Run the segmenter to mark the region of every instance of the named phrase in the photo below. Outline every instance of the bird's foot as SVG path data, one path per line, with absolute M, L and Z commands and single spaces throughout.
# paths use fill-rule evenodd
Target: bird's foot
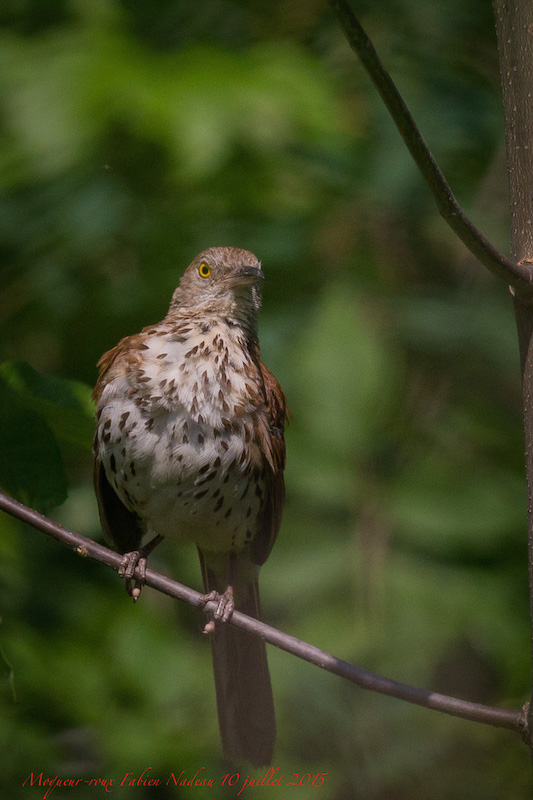
M 159 543 L 163 540 L 163 536 L 157 535 L 144 546 L 138 550 L 128 552 L 124 554 L 120 565 L 118 571 L 119 576 L 125 579 L 126 590 L 135 603 L 139 599 L 146 577 L 147 557 Z
M 235 606 L 233 588 L 232 586 L 228 586 L 224 593 L 220 594 L 214 590 L 202 596 L 198 606 L 203 607 L 210 601 L 218 601 L 218 605 L 213 615 L 213 619 L 209 620 L 204 627 L 203 633 L 210 634 L 214 632 L 217 621 L 226 622 L 230 619 L 233 613 Z
M 118 570 L 119 576 L 125 579 L 126 592 L 131 596 L 134 602 L 138 600 L 145 582 L 147 559 L 142 554 L 141 549 L 124 554 L 123 558 Z

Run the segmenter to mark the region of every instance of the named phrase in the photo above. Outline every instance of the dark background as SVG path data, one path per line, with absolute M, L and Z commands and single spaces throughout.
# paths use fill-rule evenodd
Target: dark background
M 85 386 L 95 383 L 97 358 L 124 336 L 162 318 L 182 271 L 197 252 L 214 244 L 252 249 L 262 261 L 266 277 L 260 330 L 264 359 L 281 381 L 294 416 L 288 432 L 287 503 L 280 537 L 261 579 L 265 621 L 352 662 L 405 682 L 502 707 L 520 707 L 528 696 L 530 639 L 527 588 L 525 499 L 518 354 L 509 292 L 473 260 L 442 222 L 398 135 L 323 0 L 202 0 L 196 3 L 171 0 L 4 0 L 0 9 L 0 313 L 2 361 L 27 362 L 34 369 L 4 368 L 0 478 L 7 488 L 82 534 L 101 537 L 91 485 L 90 414 Z M 21 784 L 32 771 L 46 776 L 115 778 L 150 767 L 155 778 L 199 769 L 219 783 L 230 767 L 221 761 L 208 642 L 200 635 L 201 615 L 148 589 L 134 608 L 113 571 L 79 558 L 42 534 L 0 516 L 0 780 L 11 798 L 39 798 L 44 792 Z M 284 775 L 329 772 L 323 787 L 249 788 L 240 797 L 317 797 L 335 800 L 526 798 L 530 777 L 528 753 L 516 734 L 450 718 L 365 692 L 269 647 L 279 727 L 276 763 Z M 353 2 L 454 190 L 479 227 L 506 251 L 508 216 L 496 42 L 490 3 L 479 0 Z M 198 589 L 199 573 L 193 549 L 173 554 L 162 545 L 151 565 Z M 158 790 L 115 789 L 113 797 L 235 797 L 219 788 Z M 54 790 L 53 797 L 98 798 L 103 789 Z M 43 381 L 37 373 L 79 383 Z

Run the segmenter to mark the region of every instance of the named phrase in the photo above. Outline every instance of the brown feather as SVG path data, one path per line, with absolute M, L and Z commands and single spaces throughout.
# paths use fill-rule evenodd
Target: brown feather
M 118 551 L 123 554 L 137 550 L 140 546 L 144 531 L 139 517 L 123 504 L 109 482 L 102 464 L 95 459 L 94 472 L 94 484 L 102 527 L 106 539 L 114 544 Z
M 257 424 L 255 433 L 260 449 L 263 454 L 267 485 L 265 501 L 258 519 L 258 529 L 251 545 L 251 556 L 255 564 L 261 565 L 266 561 L 276 540 L 281 523 L 285 490 L 283 472 L 285 466 L 286 454 L 284 435 L 284 428 L 288 413 L 285 396 L 278 381 L 272 373 L 262 362 L 258 361 L 263 384 L 267 412 L 268 428 Z
M 141 333 L 125 337 L 119 341 L 117 345 L 102 355 L 97 364 L 99 372 L 97 381 L 92 393 L 92 401 L 97 404 L 104 388 L 107 383 L 120 372 L 125 372 L 128 365 L 131 365 L 138 361 L 139 346 L 142 345 L 144 334 L 149 328 L 145 328 Z
M 235 762 L 245 760 L 257 767 L 268 765 L 272 762 L 276 735 L 275 713 L 265 643 L 230 624 L 217 625 L 211 639 L 219 728 L 225 757 Z M 243 553 L 239 557 L 239 567 L 241 578 L 238 583 L 236 600 L 239 611 L 255 618 L 260 619 L 260 607 L 257 571 L 249 562 L 247 570 L 243 563 L 245 557 Z M 222 575 L 209 564 L 209 555 L 199 551 L 205 593 L 216 590 L 220 595 L 226 590 L 227 574 Z M 242 575 L 249 571 L 248 578 Z

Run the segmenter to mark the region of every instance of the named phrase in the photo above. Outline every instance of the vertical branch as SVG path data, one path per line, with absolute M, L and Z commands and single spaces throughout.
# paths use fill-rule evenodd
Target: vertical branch
M 533 0 L 494 0 L 494 7 L 499 50 L 504 112 L 512 226 L 511 235 L 511 252 L 513 260 L 520 263 L 533 261 Z M 533 303 L 515 292 L 515 311 L 519 340 L 522 375 L 527 484 L 528 488 L 528 527 L 530 606 L 532 621 L 532 663 L 533 659 Z M 528 715 L 530 739 L 533 732 L 533 694 Z

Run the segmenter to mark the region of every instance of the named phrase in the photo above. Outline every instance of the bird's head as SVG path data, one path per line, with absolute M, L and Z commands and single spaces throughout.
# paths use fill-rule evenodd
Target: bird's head
M 188 310 L 233 317 L 244 320 L 255 318 L 261 303 L 261 285 L 264 277 L 259 260 L 249 251 L 231 247 L 213 247 L 203 251 L 194 258 L 182 277 L 179 285 L 173 295 L 170 312 Z

